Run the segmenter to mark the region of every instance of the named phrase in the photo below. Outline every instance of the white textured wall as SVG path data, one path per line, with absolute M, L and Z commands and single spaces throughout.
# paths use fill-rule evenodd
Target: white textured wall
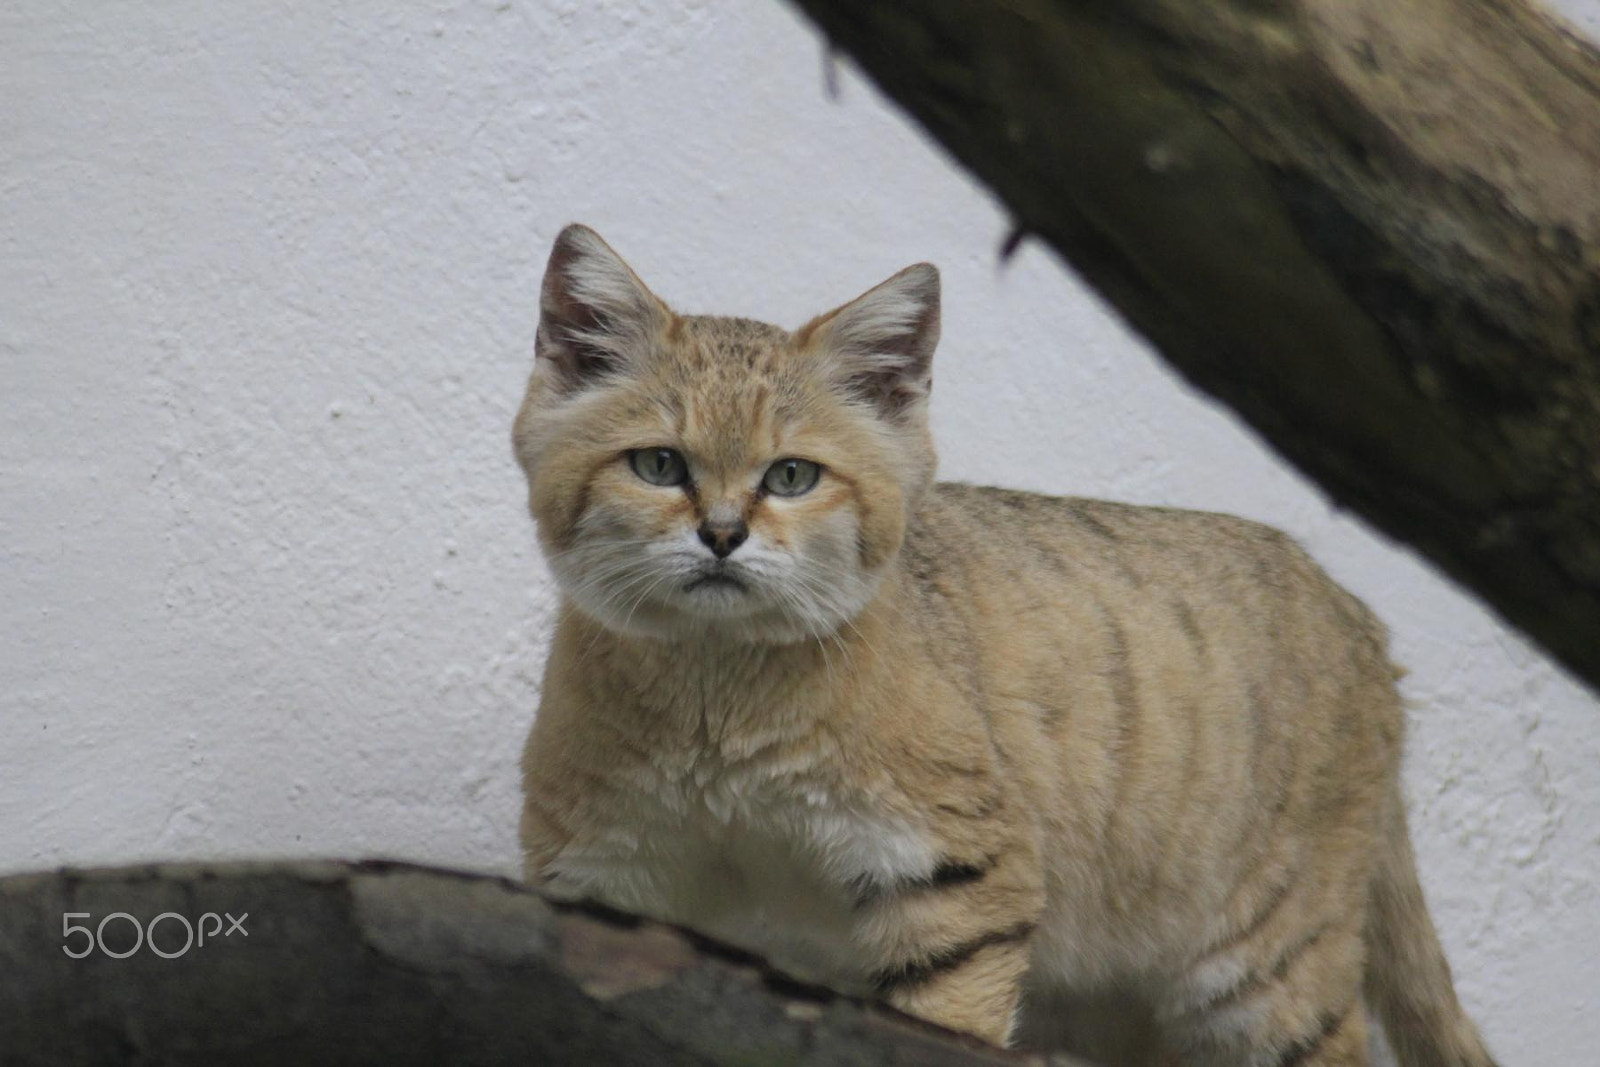
M 1509 1064 L 1589 1064 L 1600 1037 L 1600 704 L 1407 554 L 1340 515 L 1219 410 L 1188 392 L 1048 255 L 1029 246 L 1005 270 L 995 264 L 1006 221 L 988 197 L 848 71 L 840 103 L 824 99 L 819 48 L 809 29 L 776 4 L 638 3 L 229 4 L 10 1 L 0 22 L 0 870 L 171 857 L 383 854 L 506 872 L 514 869 L 515 754 L 533 712 L 552 590 L 534 549 L 507 432 L 531 357 L 537 283 L 549 240 L 566 220 L 593 223 L 680 308 L 749 314 L 792 325 L 919 258 L 943 267 L 947 305 L 934 408 L 946 475 L 1031 488 L 1237 511 L 1287 527 L 1392 624 L 1415 710 L 1408 778 L 1426 883 L 1467 999 Z M 1600 0 L 1567 0 L 1575 19 L 1600 33 Z

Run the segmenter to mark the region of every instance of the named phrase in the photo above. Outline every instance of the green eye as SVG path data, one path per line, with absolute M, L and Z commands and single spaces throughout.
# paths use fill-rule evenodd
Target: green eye
M 774 495 L 792 497 L 804 494 L 816 485 L 821 472 L 819 465 L 809 460 L 791 458 L 780 460 L 773 464 L 764 475 L 763 486 Z
M 657 486 L 675 486 L 683 484 L 687 479 L 687 467 L 683 456 L 675 450 L 666 448 L 637 449 L 630 453 L 630 463 L 633 470 L 642 480 Z

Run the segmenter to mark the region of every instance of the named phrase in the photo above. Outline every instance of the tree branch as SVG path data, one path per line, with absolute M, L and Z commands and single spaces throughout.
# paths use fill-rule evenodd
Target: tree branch
M 1600 684 L 1600 60 L 1594 48 L 1518 0 L 911 0 L 796 0 L 830 38 L 1011 207 L 1021 228 L 1050 242 L 1193 383 L 1224 401 L 1337 500 L 1392 535 L 1411 543 L 1592 684 Z

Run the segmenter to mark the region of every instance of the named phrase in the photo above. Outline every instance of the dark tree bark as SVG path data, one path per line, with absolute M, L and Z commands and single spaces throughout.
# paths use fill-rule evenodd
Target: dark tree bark
M 8 1065 L 155 1064 L 372 1064 L 660 1065 L 842 1064 L 964 1066 L 1046 1064 L 1044 1057 L 1013 1054 L 781 975 L 753 957 L 681 930 L 598 908 L 557 904 L 505 880 L 396 864 L 324 863 L 146 867 L 0 878 L 0 1060 Z M 184 930 L 211 912 L 218 929 L 200 946 Z
M 1419 549 L 1592 684 L 1600 684 L 1600 61 L 1593 46 L 1516 0 L 796 0 L 829 37 L 1011 207 L 1020 230 L 1050 242 L 1192 382 L 1226 402 L 1340 503 Z

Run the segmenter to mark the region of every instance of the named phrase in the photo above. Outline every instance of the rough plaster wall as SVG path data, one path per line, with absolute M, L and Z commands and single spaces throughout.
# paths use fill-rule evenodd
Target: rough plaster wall
M 666 297 L 685 309 L 743 313 L 793 325 L 922 257 L 944 268 L 947 306 L 934 409 L 946 477 L 1233 511 L 1285 526 L 1392 624 L 1414 709 L 1408 781 L 1425 880 L 1467 1000 L 1509 1063 L 1591 1063 L 1600 1031 L 1600 705 L 1424 566 L 1338 513 L 1219 410 L 1188 392 L 1048 255 L 1033 247 L 997 267 L 1006 221 L 989 198 L 846 70 L 839 103 L 825 99 L 818 41 L 787 9 L 767 3 L 55 4 L 26 0 L 0 6 L 0 816 L 0 870 L 171 857 L 380 854 L 499 871 L 515 870 L 516 753 L 535 705 L 552 589 L 534 548 L 507 431 L 529 364 L 537 284 L 549 240 L 571 218 L 596 224 Z M 1600 36 L 1600 0 L 1568 0 L 1569 14 Z

